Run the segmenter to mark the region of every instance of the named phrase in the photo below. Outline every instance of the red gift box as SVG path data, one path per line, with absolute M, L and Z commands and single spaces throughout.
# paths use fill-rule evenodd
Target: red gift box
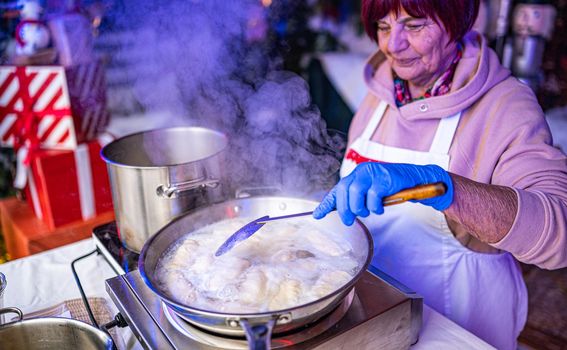
M 101 145 L 96 141 L 79 145 L 75 151 L 42 150 L 35 153 L 32 157 L 27 171 L 28 175 L 27 197 L 36 216 L 42 219 L 50 229 L 79 220 L 86 220 L 103 213 L 113 210 L 110 186 L 105 162 L 100 157 Z
M 0 66 L 0 145 L 18 148 L 25 146 L 35 151 L 39 148 L 50 149 L 74 149 L 82 142 L 92 140 L 108 126 L 109 114 L 106 109 L 104 70 L 102 65 L 98 60 L 93 62 L 65 68 L 58 66 Z
M 39 67 L 25 66 L 21 67 L 3 66 L 0 70 L 0 145 L 13 147 L 18 149 L 22 146 L 33 146 L 37 148 L 41 144 L 44 148 L 74 149 L 77 144 L 65 74 L 62 67 Z

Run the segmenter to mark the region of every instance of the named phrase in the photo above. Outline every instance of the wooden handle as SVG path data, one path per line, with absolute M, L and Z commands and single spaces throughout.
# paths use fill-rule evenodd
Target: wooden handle
M 400 204 L 410 200 L 419 200 L 436 197 L 445 194 L 447 189 L 446 185 L 442 182 L 438 182 L 432 184 L 422 185 L 411 188 L 406 189 L 399 192 L 395 194 L 383 198 L 383 205 L 386 206 Z

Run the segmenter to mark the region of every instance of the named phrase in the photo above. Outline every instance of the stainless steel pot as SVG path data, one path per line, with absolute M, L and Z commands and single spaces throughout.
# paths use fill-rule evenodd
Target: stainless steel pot
M 18 320 L 6 324 L 0 325 L 0 348 L 6 350 L 46 350 L 56 349 L 60 350 L 93 349 L 112 349 L 112 340 L 110 336 L 104 332 L 92 326 L 80 321 L 72 319 L 52 317 L 31 319 L 23 320 L 23 314 L 19 309 L 11 307 L 9 308 L 0 309 L 0 314 L 14 313 L 18 314 Z
M 139 269 L 142 277 L 149 288 L 160 297 L 163 302 L 191 323 L 213 332 L 234 336 L 246 335 L 251 348 L 268 348 L 271 333 L 283 333 L 304 326 L 317 320 L 331 311 L 348 295 L 357 280 L 366 269 L 371 260 L 373 248 L 371 237 L 362 223 L 358 219 L 352 227 L 344 226 L 335 212 L 318 222 L 322 229 L 343 231 L 357 256 L 359 263 L 359 270 L 349 283 L 320 299 L 303 305 L 298 305 L 292 308 L 270 312 L 246 314 L 224 313 L 213 310 L 205 310 L 182 304 L 172 299 L 157 288 L 156 266 L 163 253 L 181 237 L 202 227 L 222 220 L 238 217 L 249 217 L 254 218 L 266 215 L 275 216 L 313 210 L 319 202 L 309 200 L 285 197 L 249 197 L 251 198 L 231 200 L 195 210 L 173 221 L 160 230 L 144 245 L 139 260 Z
M 118 230 L 122 244 L 130 250 L 140 252 L 147 239 L 175 217 L 199 206 L 224 200 L 228 192 L 223 179 L 224 173 L 222 168 L 224 152 L 228 142 L 226 135 L 213 130 L 197 127 L 175 127 L 132 134 L 116 140 L 105 146 L 101 152 L 103 158 L 107 163 Z

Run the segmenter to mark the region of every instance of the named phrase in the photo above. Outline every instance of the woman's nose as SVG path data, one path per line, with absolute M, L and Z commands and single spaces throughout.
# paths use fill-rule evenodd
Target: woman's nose
M 389 52 L 394 53 L 400 52 L 401 51 L 405 49 L 407 45 L 407 42 L 406 37 L 404 31 L 396 28 L 391 31 L 388 42 L 388 48 Z

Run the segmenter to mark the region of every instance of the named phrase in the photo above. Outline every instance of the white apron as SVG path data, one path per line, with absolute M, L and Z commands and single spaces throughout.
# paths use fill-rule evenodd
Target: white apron
M 385 208 L 384 215 L 372 215 L 362 220 L 372 234 L 375 248 L 372 264 L 422 295 L 426 304 L 484 340 L 499 349 L 516 349 L 516 340 L 526 321 L 527 311 L 527 290 L 518 264 L 509 253 L 493 254 L 477 253 L 463 246 L 452 234 L 442 212 L 418 203 L 406 203 Z M 387 103 L 381 102 L 361 136 L 348 148 L 341 167 L 341 177 L 348 175 L 358 163 L 366 161 L 378 161 L 392 163 L 407 163 L 419 165 L 435 164 L 448 171 L 450 161 L 449 150 L 459 121 L 461 113 L 441 120 L 429 152 L 421 152 L 383 145 L 370 140 L 387 108 Z

